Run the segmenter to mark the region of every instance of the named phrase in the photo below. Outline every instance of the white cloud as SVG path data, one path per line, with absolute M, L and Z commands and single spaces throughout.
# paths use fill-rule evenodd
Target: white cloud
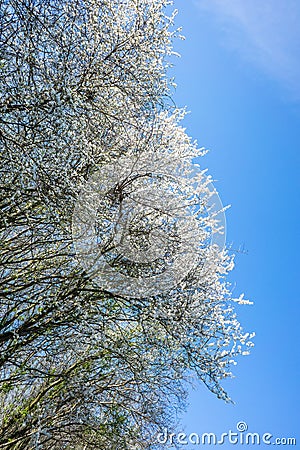
M 197 5 L 201 8 L 213 13 L 219 19 L 219 23 L 226 32 L 228 42 L 246 57 L 251 59 L 269 74 L 281 82 L 292 91 L 295 97 L 300 100 L 300 0 L 196 0 Z

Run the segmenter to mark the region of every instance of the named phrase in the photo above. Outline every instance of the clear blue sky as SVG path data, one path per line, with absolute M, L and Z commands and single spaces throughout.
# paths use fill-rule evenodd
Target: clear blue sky
M 300 2 L 291 0 L 175 0 L 175 6 L 179 11 L 175 24 L 182 25 L 186 41 L 175 41 L 175 49 L 183 56 L 175 60 L 172 72 L 178 85 L 174 96 L 177 106 L 186 106 L 191 113 L 184 121 L 188 134 L 212 151 L 200 161 L 214 178 L 223 203 L 233 205 L 227 213 L 227 241 L 237 248 L 243 243 L 248 254 L 236 255 L 236 267 L 231 276 L 237 296 L 242 291 L 255 305 L 239 307 L 238 313 L 245 330 L 256 332 L 255 347 L 250 356 L 242 357 L 234 370 L 236 377 L 224 383 L 236 405 L 224 404 L 203 387 L 191 393 L 189 407 L 183 418 L 182 430 L 199 433 L 208 432 L 220 433 L 235 429 L 237 421 L 245 421 L 252 432 L 270 432 L 276 437 L 298 437 L 297 446 L 284 448 L 300 448 L 300 398 L 299 394 L 300 366 L 299 356 L 300 332 L 299 256 L 300 126 Z M 240 449 L 252 446 L 227 444 L 219 447 Z M 194 445 L 181 448 L 201 448 Z

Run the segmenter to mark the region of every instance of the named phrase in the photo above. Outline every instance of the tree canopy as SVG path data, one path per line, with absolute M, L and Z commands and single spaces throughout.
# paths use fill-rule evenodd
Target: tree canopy
M 169 101 L 172 84 L 167 72 L 173 38 L 181 32 L 173 27 L 174 15 L 168 16 L 169 1 L 162 0 L 0 0 L 0 139 L 1 203 L 0 232 L 0 449 L 115 449 L 160 448 L 154 437 L 163 425 L 175 426 L 176 411 L 184 405 L 187 383 L 195 376 L 220 398 L 230 400 L 219 382 L 229 375 L 235 357 L 252 346 L 249 334 L 243 332 L 234 312 L 234 302 L 247 303 L 241 298 L 233 300 L 226 276 L 233 266 L 233 258 L 213 238 L 224 231 L 219 219 L 222 212 L 213 208 L 215 193 L 205 172 L 193 166 L 193 159 L 203 154 L 180 125 L 184 112 L 173 107 Z

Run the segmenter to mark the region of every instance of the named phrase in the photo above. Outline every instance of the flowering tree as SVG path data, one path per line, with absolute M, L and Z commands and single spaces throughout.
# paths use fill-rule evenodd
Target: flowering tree
M 224 279 L 234 263 L 214 237 L 221 234 L 220 212 L 213 208 L 214 191 L 203 171 L 193 169 L 192 159 L 202 154 L 179 125 L 183 112 L 168 110 L 165 100 L 169 94 L 165 58 L 171 54 L 172 20 L 165 15 L 166 0 L 1 0 L 0 29 L 1 188 L 0 301 L 0 449 L 111 449 L 155 448 L 155 432 L 166 423 L 170 429 L 175 410 L 184 402 L 186 381 L 194 374 L 222 399 L 230 400 L 218 382 L 231 374 L 229 367 L 235 356 L 251 345 L 235 317 L 230 291 Z

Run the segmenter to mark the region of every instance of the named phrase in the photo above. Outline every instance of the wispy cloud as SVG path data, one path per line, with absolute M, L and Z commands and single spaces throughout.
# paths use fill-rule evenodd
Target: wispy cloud
M 244 56 L 258 64 L 265 72 L 285 85 L 299 101 L 300 97 L 300 0 L 194 0 L 199 7 L 213 13 L 226 32 L 227 40 L 233 46 Z

